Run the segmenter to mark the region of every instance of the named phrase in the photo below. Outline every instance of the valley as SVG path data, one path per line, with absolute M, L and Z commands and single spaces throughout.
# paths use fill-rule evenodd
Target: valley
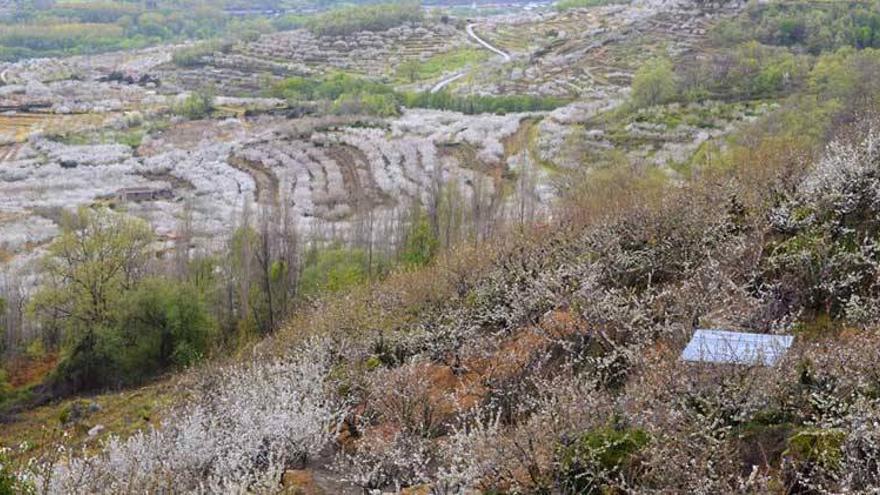
M 562 0 L 555 2 L 392 1 L 388 2 L 177 0 L 0 2 L 0 494 L 182 493 L 462 495 L 676 493 L 875 493 L 880 485 L 880 443 L 877 352 L 880 347 L 880 150 L 880 3 L 755 0 Z M 784 343 L 768 354 L 756 342 Z

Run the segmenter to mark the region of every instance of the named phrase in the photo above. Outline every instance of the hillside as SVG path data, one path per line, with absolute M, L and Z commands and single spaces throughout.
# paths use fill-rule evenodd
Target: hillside
M 0 302 L 4 363 L 0 386 L 0 493 L 286 493 L 317 494 L 872 493 L 880 489 L 878 365 L 880 310 L 879 70 L 878 3 L 632 1 L 556 7 L 469 18 L 402 5 L 343 8 L 309 16 L 291 29 L 236 39 L 94 55 L 16 62 L 6 67 L 0 92 L 12 122 L 0 164 Z M 791 348 L 769 366 L 684 361 L 680 355 L 698 328 L 795 337 Z

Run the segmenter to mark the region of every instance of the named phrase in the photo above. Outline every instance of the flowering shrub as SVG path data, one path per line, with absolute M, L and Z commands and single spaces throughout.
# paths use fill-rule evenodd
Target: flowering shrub
M 845 316 L 856 322 L 864 322 L 877 317 L 876 300 L 880 293 L 876 275 L 880 266 L 880 248 L 876 241 L 880 228 L 877 218 L 880 213 L 880 150 L 875 132 L 870 132 L 861 143 L 834 142 L 829 146 L 825 155 L 806 176 L 801 184 L 786 202 L 772 211 L 771 222 L 779 240 L 773 244 L 766 265 L 768 273 L 788 296 L 808 308 Z
M 160 427 L 137 433 L 128 439 L 111 438 L 98 456 L 69 455 L 53 465 L 36 466 L 31 475 L 35 483 L 50 494 L 149 493 L 172 491 L 176 493 L 275 493 L 285 468 L 301 465 L 321 451 L 331 440 L 337 425 L 345 413 L 345 406 L 328 393 L 327 375 L 333 363 L 329 347 L 324 342 L 312 341 L 287 359 L 228 367 L 208 374 L 200 384 L 190 405 L 174 412 Z

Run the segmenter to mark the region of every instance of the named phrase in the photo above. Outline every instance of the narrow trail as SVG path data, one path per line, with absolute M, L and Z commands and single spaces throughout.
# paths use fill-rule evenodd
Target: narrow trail
M 469 36 L 479 43 L 481 45 L 491 51 L 499 55 L 503 58 L 505 62 L 509 62 L 512 60 L 511 56 L 507 53 L 492 45 L 481 38 L 472 30 L 475 24 L 471 23 L 466 26 L 466 30 Z
M 504 62 L 509 62 L 513 59 L 509 54 L 492 45 L 481 38 L 474 32 L 473 28 L 475 24 L 471 23 L 466 26 L 466 33 L 479 44 L 485 48 L 502 57 Z M 468 73 L 466 72 L 459 72 L 440 81 L 430 89 L 430 93 L 436 93 L 440 91 L 450 84 L 463 77 Z
M 442 80 L 430 89 L 430 93 L 436 93 L 440 91 L 445 87 L 455 81 L 463 77 L 468 73 L 465 72 L 461 72 Z

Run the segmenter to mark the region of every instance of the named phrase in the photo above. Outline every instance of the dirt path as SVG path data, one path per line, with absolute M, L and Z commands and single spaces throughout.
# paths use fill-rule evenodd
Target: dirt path
M 512 60 L 511 56 L 507 53 L 492 45 L 481 38 L 472 30 L 475 24 L 471 23 L 466 26 L 466 30 L 469 36 L 479 43 L 481 45 L 487 49 L 499 55 L 503 58 L 505 62 L 509 62 Z
M 473 27 L 476 25 L 472 23 L 466 26 L 467 34 L 479 44 L 485 48 L 502 57 L 505 62 L 510 62 L 512 59 L 509 54 L 490 44 L 481 38 L 474 32 Z M 446 86 L 467 75 L 467 71 L 460 72 L 441 80 L 430 89 L 430 93 L 436 93 L 444 89 Z

